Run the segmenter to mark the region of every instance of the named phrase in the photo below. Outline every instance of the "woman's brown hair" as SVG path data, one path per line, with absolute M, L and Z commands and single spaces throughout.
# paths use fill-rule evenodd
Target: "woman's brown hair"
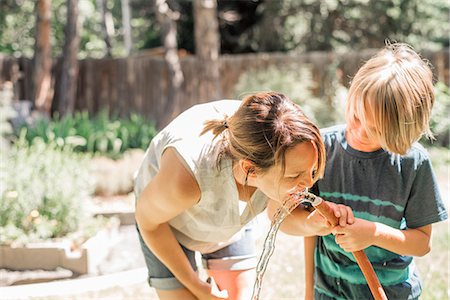
M 318 127 L 305 116 L 300 107 L 283 94 L 272 92 L 262 92 L 247 96 L 233 115 L 220 120 L 210 120 L 206 122 L 202 134 L 211 130 L 216 137 L 223 133 L 222 149 L 221 153 L 235 160 L 244 159 L 251 161 L 256 168 L 256 172 L 264 172 L 276 164 L 281 164 L 282 175 L 285 170 L 285 154 L 288 149 L 302 142 L 312 142 L 317 150 L 317 169 L 314 175 L 315 181 L 323 176 L 325 165 L 325 149 Z

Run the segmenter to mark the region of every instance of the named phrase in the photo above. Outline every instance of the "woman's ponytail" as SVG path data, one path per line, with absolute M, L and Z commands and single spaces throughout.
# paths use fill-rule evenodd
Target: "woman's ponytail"
M 228 118 L 226 116 L 221 120 L 217 119 L 209 120 L 204 123 L 204 127 L 201 133 L 201 136 L 209 131 L 213 131 L 212 132 L 215 138 L 221 134 L 221 133 L 229 128 L 228 122 Z

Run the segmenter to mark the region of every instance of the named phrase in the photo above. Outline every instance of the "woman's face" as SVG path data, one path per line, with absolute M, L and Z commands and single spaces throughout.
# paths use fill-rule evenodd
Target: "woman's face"
M 317 161 L 318 159 L 316 147 L 311 141 L 300 143 L 287 150 L 285 154 L 285 162 L 286 166 L 284 174 L 281 173 L 282 169 L 281 166 L 273 166 L 266 173 L 257 174 L 256 184 L 259 189 L 271 199 L 281 201 L 288 195 L 295 190 L 307 188 L 311 187 L 314 183 L 313 176 L 317 167 Z

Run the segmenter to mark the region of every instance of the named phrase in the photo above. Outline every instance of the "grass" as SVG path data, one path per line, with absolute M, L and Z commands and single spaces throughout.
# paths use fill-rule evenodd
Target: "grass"
M 417 264 L 423 281 L 423 293 L 420 299 L 429 300 L 435 300 L 450 299 L 450 224 L 447 219 L 446 221 L 433 225 L 432 251 L 427 255 L 416 259 Z M 435 147 L 428 150 L 432 159 L 433 165 L 437 176 L 440 189 L 448 211 L 450 207 L 450 149 L 438 148 Z
M 449 231 L 449 222 L 445 221 L 437 224 L 433 227 L 433 244 L 431 253 L 421 258 L 416 258 L 416 262 L 419 269 L 423 284 L 423 293 L 420 299 L 431 300 L 437 300 L 448 299 L 450 298 L 449 279 L 450 260 L 449 259 L 449 242 L 450 238 Z

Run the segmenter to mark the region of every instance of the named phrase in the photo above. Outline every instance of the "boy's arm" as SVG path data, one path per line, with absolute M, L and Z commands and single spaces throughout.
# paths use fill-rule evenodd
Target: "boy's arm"
M 376 223 L 375 241 L 374 245 L 402 255 L 423 256 L 430 252 L 431 248 L 431 244 L 432 224 L 413 229 L 399 230 L 380 223 Z
M 400 230 L 381 223 L 368 221 L 363 219 L 355 218 L 355 223 L 344 227 L 336 226 L 333 231 L 336 236 L 336 241 L 345 251 L 352 252 L 364 249 L 370 246 L 377 246 L 401 255 L 422 256 L 428 253 L 431 249 L 431 242 L 432 224 L 412 229 Z
M 305 268 L 305 300 L 310 300 L 314 299 L 314 268 L 315 270 L 314 261 L 314 251 L 316 246 L 317 238 L 315 235 L 310 237 L 304 237 L 304 246 Z

